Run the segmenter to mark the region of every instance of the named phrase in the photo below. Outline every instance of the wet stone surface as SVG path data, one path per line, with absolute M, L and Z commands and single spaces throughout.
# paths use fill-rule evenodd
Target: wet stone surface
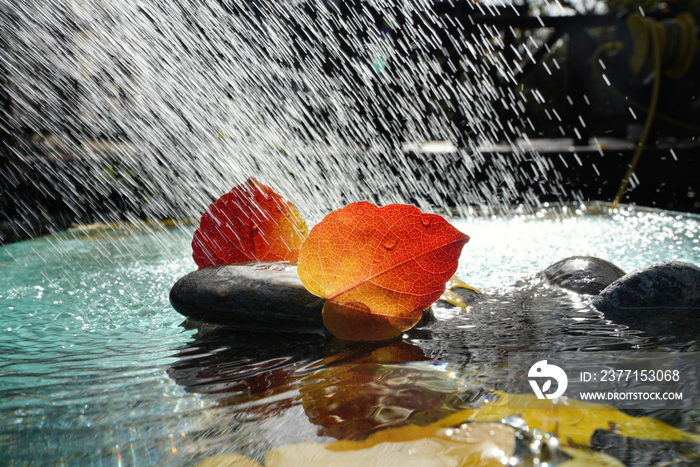
M 675 262 L 657 264 L 626 274 L 612 263 L 597 258 L 576 256 L 559 261 L 536 275 L 531 280 L 519 281 L 512 293 L 501 297 L 461 288 L 453 289 L 469 306 L 483 308 L 500 307 L 500 303 L 567 300 L 567 296 L 561 296 L 561 289 L 585 296 L 592 296 L 591 304 L 609 320 L 643 332 L 650 336 L 666 336 L 686 339 L 696 334 L 698 327 L 697 313 L 700 309 L 700 268 L 690 264 Z M 195 271 L 181 278 L 170 291 L 170 302 L 176 310 L 190 319 L 207 323 L 278 332 L 323 332 L 322 311 L 324 300 L 311 294 L 305 289 L 296 272 L 296 265 L 288 263 L 247 263 L 206 268 Z M 428 326 L 435 318 L 430 308 L 424 311 L 424 315 L 417 328 Z M 439 301 L 437 307 L 451 306 L 445 302 Z
M 631 272 L 608 286 L 596 296 L 592 303 L 595 308 L 603 312 L 606 319 L 622 324 L 643 332 L 648 336 L 658 336 L 683 341 L 697 338 L 700 330 L 700 268 L 689 263 L 675 262 L 666 262 L 656 264 Z
M 601 311 L 623 308 L 648 308 L 652 307 L 665 308 L 685 308 L 700 307 L 700 268 L 692 264 L 679 262 L 663 262 L 640 269 L 626 275 L 603 289 L 593 303 Z
M 596 295 L 615 281 L 624 276 L 624 271 L 608 261 L 593 257 L 585 256 L 575 256 L 560 261 L 550 266 L 538 274 L 537 278 L 541 279 L 550 284 L 581 294 Z
M 245 263 L 204 268 L 188 274 L 176 282 L 170 293 L 170 301 L 175 310 L 187 317 L 208 323 L 240 326 L 247 328 L 267 329 L 277 331 L 323 331 L 323 325 L 321 312 L 324 300 L 309 293 L 300 281 L 296 271 L 296 265 L 285 263 Z

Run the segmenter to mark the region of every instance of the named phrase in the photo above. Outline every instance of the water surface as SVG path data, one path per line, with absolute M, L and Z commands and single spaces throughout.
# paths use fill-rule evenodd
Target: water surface
M 187 324 L 168 302 L 168 290 L 177 279 L 196 267 L 191 257 L 192 226 L 128 226 L 79 230 L 0 247 L 0 448 L 0 459 L 12 465 L 190 465 L 210 455 L 225 452 L 243 453 L 260 460 L 270 448 L 300 442 L 326 442 L 338 439 L 360 439 L 379 430 L 408 423 L 426 424 L 461 408 L 478 405 L 504 384 L 506 353 L 542 350 L 590 351 L 595 349 L 697 351 L 697 341 L 665 340 L 607 321 L 581 301 L 551 297 L 525 304 L 512 297 L 515 282 L 571 255 L 592 255 L 611 261 L 627 272 L 658 261 L 678 260 L 700 265 L 700 218 L 668 212 L 624 210 L 613 215 L 595 208 L 582 210 L 453 220 L 455 226 L 471 236 L 460 261 L 458 276 L 493 296 L 498 305 L 463 313 L 437 309 L 438 321 L 389 343 L 350 344 L 319 334 L 263 334 Z M 684 429 L 697 432 L 697 410 L 655 414 Z

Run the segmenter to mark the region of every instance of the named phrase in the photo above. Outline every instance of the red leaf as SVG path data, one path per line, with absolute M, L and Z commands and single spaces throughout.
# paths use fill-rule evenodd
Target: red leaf
M 379 208 L 366 202 L 352 204 L 333 212 L 314 228 L 300 250 L 298 272 L 302 281 L 310 292 L 329 300 L 324 308 L 324 322 L 331 332 L 344 339 L 369 340 L 391 337 L 417 324 L 422 311 L 436 301 L 444 291 L 446 283 L 456 271 L 462 248 L 469 240 L 468 236 L 460 232 L 438 215 L 423 213 L 416 207 L 396 204 Z M 376 333 L 372 336 L 362 334 L 369 329 L 367 320 L 373 321 Z
M 199 228 L 195 231 L 192 243 L 193 258 L 200 268 L 215 265 L 255 261 L 296 261 L 302 243 L 309 233 L 305 223 L 294 206 L 269 187 L 258 182 L 252 177 L 242 184 L 235 187 L 208 207 L 201 219 Z

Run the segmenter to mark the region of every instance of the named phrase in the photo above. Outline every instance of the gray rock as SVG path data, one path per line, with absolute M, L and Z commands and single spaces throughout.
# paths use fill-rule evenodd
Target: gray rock
M 564 259 L 550 266 L 538 274 L 538 278 L 550 284 L 581 294 L 597 295 L 610 284 L 624 276 L 624 271 L 608 261 L 593 257 L 585 256 L 576 256 Z
M 323 330 L 322 309 L 325 300 L 309 293 L 298 278 L 296 265 L 288 263 L 246 263 L 211 267 L 198 270 L 188 274 L 176 282 L 170 292 L 170 301 L 175 310 L 187 317 L 209 323 L 229 325 L 252 329 L 297 332 Z
M 678 262 L 665 262 L 643 268 L 626 275 L 603 290 L 592 302 L 593 306 L 604 313 L 605 318 L 614 322 L 643 332 L 649 336 L 655 336 L 673 340 L 697 339 L 700 334 L 700 268 L 691 264 Z
M 692 264 L 679 262 L 662 262 L 635 271 L 622 277 L 605 288 L 593 301 L 593 305 L 601 311 L 626 308 L 695 308 L 700 307 L 700 268 Z

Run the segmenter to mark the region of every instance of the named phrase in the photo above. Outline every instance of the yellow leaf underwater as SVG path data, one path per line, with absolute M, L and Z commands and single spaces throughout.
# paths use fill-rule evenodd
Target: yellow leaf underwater
M 377 467 L 501 467 L 508 464 L 516 449 L 515 429 L 500 423 L 481 423 L 475 422 L 456 428 L 446 428 L 435 431 L 430 436 L 409 441 L 382 442 L 367 448 L 343 451 L 334 451 L 321 444 L 307 443 L 287 446 L 271 450 L 266 456 L 265 467 L 347 467 L 370 465 Z M 586 451 L 574 448 L 560 448 L 572 458 L 557 464 L 561 467 L 624 467 L 620 461 L 602 453 Z M 240 456 L 232 455 L 213 456 L 198 467 L 252 467 L 259 464 Z
M 379 467 L 444 466 L 481 466 L 486 467 L 507 465 L 516 447 L 515 429 L 501 422 L 505 418 L 521 419 L 520 429 L 529 431 L 537 430 L 555 435 L 560 443 L 559 450 L 572 457 L 558 465 L 565 467 L 583 467 L 590 466 L 619 467 L 623 465 L 617 460 L 603 453 L 579 449 L 588 446 L 596 430 L 609 430 L 621 436 L 660 441 L 700 443 L 700 437 L 651 418 L 630 416 L 610 406 L 573 400 L 539 400 L 534 395 L 498 393 L 498 398 L 477 408 L 459 411 L 434 423 L 424 426 L 411 425 L 379 431 L 361 441 L 343 440 L 323 445 L 311 443 L 286 446 L 269 451 L 265 460 L 265 467 L 311 466 L 344 466 L 371 465 Z M 223 464 L 209 463 L 199 467 L 247 467 L 254 464 Z
M 625 467 L 623 463 L 616 459 L 603 453 L 567 447 L 560 447 L 559 449 L 563 452 L 573 457 L 572 458 L 557 465 L 559 467 Z
M 458 412 L 438 422 L 444 426 L 456 425 L 468 421 L 497 421 L 511 416 L 520 415 L 529 428 L 553 434 L 559 438 L 562 444 L 574 446 L 588 446 L 594 432 L 598 429 L 611 431 L 622 436 L 651 440 L 700 442 L 700 437 L 686 432 L 649 417 L 633 417 L 622 412 L 611 406 L 586 402 L 570 399 L 561 399 L 557 401 L 548 399 L 541 400 L 530 394 L 513 394 L 499 393 L 501 397 L 493 402 L 477 408 Z
M 433 467 L 452 466 L 503 467 L 503 460 L 511 457 L 515 448 L 515 434 L 511 427 L 498 423 L 474 423 L 455 435 L 455 430 L 433 430 L 432 435 L 409 441 L 382 442 L 366 448 L 343 450 L 329 449 L 330 445 L 306 444 L 287 446 L 270 451 L 265 460 L 265 467 L 303 466 L 307 467 L 346 466 L 350 467 L 369 465 L 380 467 Z
M 467 284 L 456 275 L 453 275 L 451 279 L 447 282 L 445 290 L 439 300 L 443 300 L 456 307 L 467 308 L 467 305 L 459 294 L 454 291 L 455 288 L 462 288 L 474 291 L 479 294 L 483 293 L 480 290 Z
M 196 466 L 198 467 L 262 467 L 262 465 L 245 456 L 234 454 L 223 454 L 221 455 L 211 456 Z
M 469 409 L 457 412 L 435 423 L 422 427 L 412 425 L 381 431 L 361 441 L 337 441 L 327 445 L 328 450 L 338 451 L 368 448 L 384 442 L 394 442 L 421 439 L 432 435 L 436 430 L 456 426 L 466 422 L 498 422 L 509 417 L 520 416 L 529 429 L 534 429 L 557 436 L 563 445 L 578 446 L 588 446 L 594 432 L 599 429 L 612 431 L 622 436 L 652 440 L 696 442 L 700 442 L 700 437 L 673 427 L 653 418 L 630 416 L 608 405 L 590 403 L 574 400 L 541 400 L 532 395 L 499 393 L 501 397 L 476 409 Z

